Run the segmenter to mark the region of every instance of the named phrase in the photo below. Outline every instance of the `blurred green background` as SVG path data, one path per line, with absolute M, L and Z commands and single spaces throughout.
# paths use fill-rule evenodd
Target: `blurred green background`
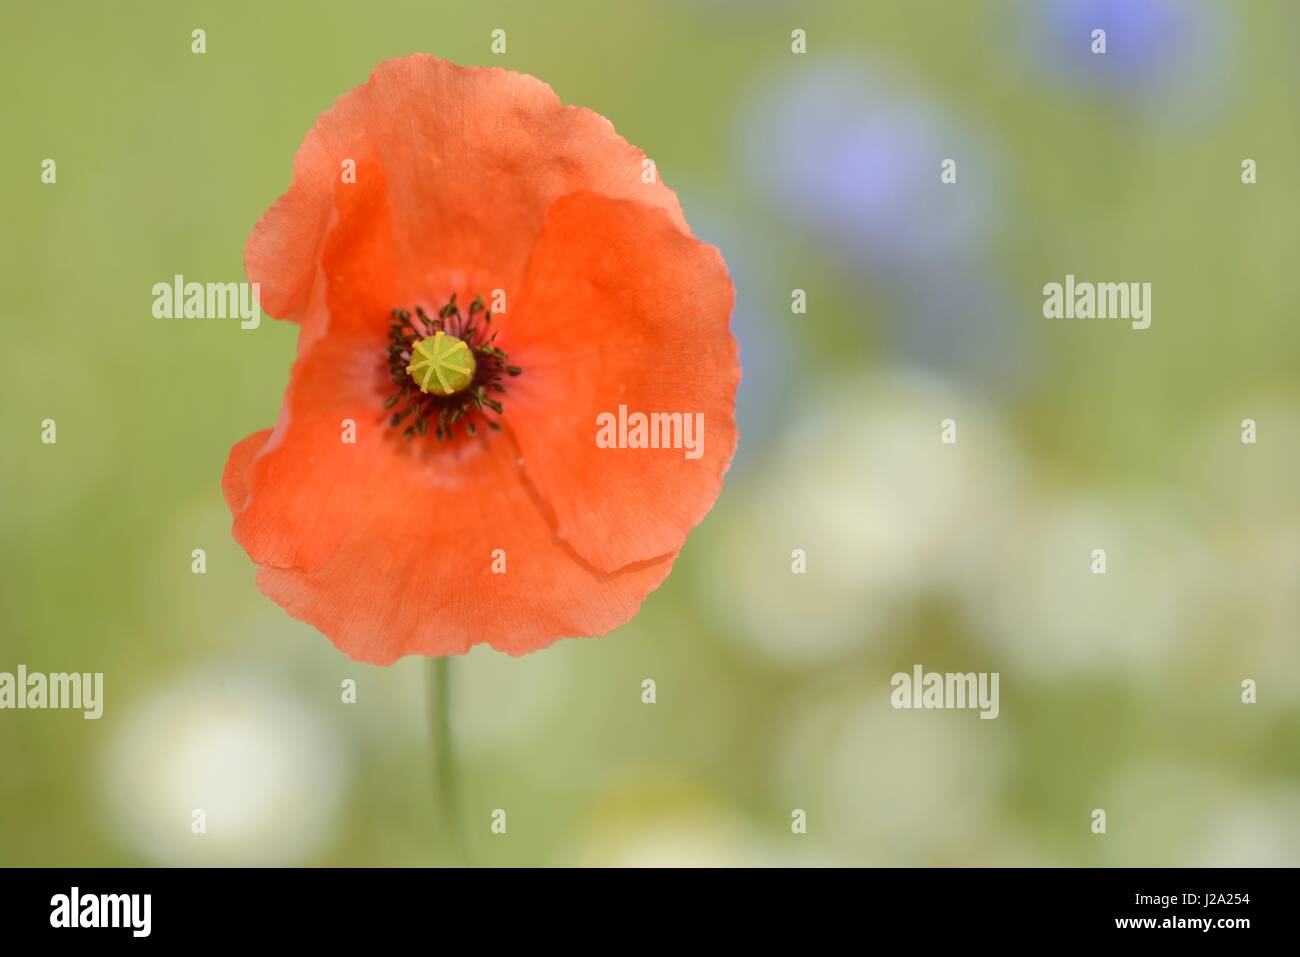
M 1288 2 L 807 3 L 177 2 L 5 3 L 0 20 L 3 101 L 0 402 L 0 671 L 104 671 L 106 713 L 0 711 L 0 865 L 267 863 L 410 865 L 438 862 L 422 659 L 383 669 L 355 664 L 259 594 L 218 489 L 229 446 L 276 419 L 297 330 L 268 318 L 253 332 L 230 320 L 153 320 L 151 285 L 172 278 L 238 282 L 250 226 L 289 183 L 293 153 L 317 115 L 385 58 L 416 51 L 528 72 L 605 117 L 655 159 L 698 234 L 721 247 L 736 278 L 742 362 L 741 451 L 717 508 L 691 537 L 670 580 L 621 631 L 514 660 L 481 647 L 452 665 L 468 835 L 476 864 L 1300 865 L 1300 437 L 1296 298 L 1300 9 Z M 889 677 L 918 663 L 928 670 L 1000 672 L 1001 716 L 891 710 Z M 1153 325 L 1043 319 L 1041 287 L 1069 272 L 1083 280 L 1152 282 Z M 940 421 L 957 420 L 958 444 L 939 444 Z M 1092 548 L 1107 549 L 1108 574 L 1090 574 Z M 1093 27 L 1107 29 L 1107 54 L 1088 52 Z M 808 574 L 790 574 L 792 549 L 807 550 Z M 191 834 L 191 809 L 207 810 L 208 833 Z M 1240 442 L 1242 419 L 1258 421 L 1258 444 Z M 1107 810 L 1108 834 L 1090 832 L 1092 809 Z M 957 184 L 939 183 L 944 158 L 957 160 Z M 207 574 L 191 574 L 193 548 L 207 549 Z M 57 445 L 40 443 L 43 419 L 57 420 Z M 1244 678 L 1258 681 L 1258 704 L 1240 702 Z M 1258 184 L 1241 183 L 1242 159 L 1258 162 Z M 808 53 L 791 53 L 792 29 L 807 30 Z M 507 810 L 507 834 L 488 831 L 495 808 Z M 41 183 L 42 159 L 57 160 L 57 184 Z M 808 292 L 807 315 L 791 314 L 794 288 Z M 807 834 L 790 832 L 794 808 L 808 812 Z M 494 28 L 507 31 L 505 55 L 488 50 Z M 192 29 L 206 29 L 207 53 L 191 53 Z M 345 678 L 358 682 L 357 704 L 339 700 Z M 641 703 L 644 678 L 657 681 L 657 704 Z

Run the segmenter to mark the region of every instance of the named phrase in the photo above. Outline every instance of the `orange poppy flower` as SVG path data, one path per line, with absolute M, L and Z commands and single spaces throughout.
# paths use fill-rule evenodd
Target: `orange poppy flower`
M 418 56 L 389 60 L 321 116 L 297 153 L 291 187 L 256 223 L 244 261 L 267 313 L 300 323 L 297 357 L 277 424 L 234 445 L 222 478 L 237 540 L 257 564 L 260 590 L 358 660 L 387 664 L 406 654 L 449 655 L 483 641 L 514 655 L 542 648 L 560 637 L 601 635 L 626 622 L 668 574 L 682 543 L 716 500 L 737 439 L 733 413 L 740 368 L 729 323 L 734 291 L 719 251 L 693 237 L 674 193 L 645 172 L 654 168 L 597 113 L 562 105 L 549 86 L 530 76 Z

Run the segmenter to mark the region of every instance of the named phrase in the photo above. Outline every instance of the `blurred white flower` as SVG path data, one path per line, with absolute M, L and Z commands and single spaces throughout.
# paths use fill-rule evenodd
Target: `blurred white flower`
M 827 862 L 819 856 L 815 839 L 791 832 L 789 816 L 775 815 L 765 822 L 750 818 L 701 786 L 699 782 L 671 768 L 642 766 L 625 772 L 618 784 L 607 786 L 581 817 L 581 830 L 559 863 L 596 867 L 759 867 L 786 865 L 817 866 Z
M 1148 759 L 1122 769 L 1112 780 L 1101 783 L 1093 796 L 1079 796 L 1083 822 L 1094 806 L 1106 810 L 1106 837 L 1100 846 L 1109 867 L 1165 867 L 1228 866 L 1231 858 L 1255 857 L 1261 837 L 1281 843 L 1278 850 L 1296 846 L 1296 817 L 1284 824 L 1277 816 L 1287 805 L 1272 805 L 1269 816 L 1245 824 L 1244 815 L 1261 809 L 1257 801 L 1247 800 L 1241 785 L 1227 771 L 1185 763 L 1158 762 Z M 1251 840 L 1229 851 L 1224 841 Z M 1267 858 L 1251 861 L 1252 866 L 1268 866 Z
M 1212 560 L 1204 541 L 1170 506 L 1173 496 L 1152 494 L 1142 497 L 1096 491 L 1069 495 L 1041 492 L 1025 500 L 996 537 L 989 539 L 980 572 L 967 577 L 965 590 L 970 614 L 983 638 L 1004 656 L 1004 669 L 1022 669 L 1039 677 L 1062 677 L 1082 671 L 1125 673 L 1141 680 L 1143 667 L 1173 655 L 1185 638 L 1186 604 L 1196 581 Z M 1104 550 L 1105 573 L 1094 573 L 1095 550 Z
M 767 863 L 759 853 L 753 835 L 738 818 L 717 812 L 701 812 L 683 816 L 628 824 L 625 830 L 588 836 L 579 850 L 577 864 L 586 867 L 687 867 L 720 868 L 761 866 Z
M 1300 867 L 1300 793 L 1293 789 L 1282 790 L 1266 790 L 1261 793 L 1239 798 L 1215 810 L 1202 838 L 1197 842 L 1191 865 L 1201 867 Z
M 711 542 L 701 553 L 699 591 L 735 637 L 764 656 L 789 664 L 822 660 L 874 642 L 891 613 L 926 592 L 940 589 L 978 561 L 1014 496 L 1020 468 L 1018 458 L 974 400 L 924 376 L 894 371 L 871 380 L 831 382 L 811 396 L 802 416 L 783 437 L 748 487 L 739 487 L 720 503 L 718 518 L 700 530 Z M 949 417 L 957 421 L 957 444 L 941 444 L 941 422 Z M 806 552 L 807 573 L 792 573 L 794 549 Z
M 873 866 L 900 866 L 991 862 L 984 852 L 1007 832 L 997 821 L 996 798 L 1005 770 L 1005 722 L 980 720 L 972 711 L 897 711 L 890 706 L 888 676 L 880 675 L 877 689 L 847 694 L 824 688 L 814 689 L 791 709 L 775 766 L 778 790 L 790 805 L 809 809 L 809 834 L 815 833 L 845 863 Z
M 108 817 L 105 823 L 113 837 L 146 860 L 163 865 L 283 865 L 308 861 L 333 839 L 347 778 L 343 751 L 323 720 L 284 689 L 234 675 L 203 673 L 172 683 L 130 706 L 102 755 Z M 194 833 L 195 811 L 202 811 L 206 833 Z

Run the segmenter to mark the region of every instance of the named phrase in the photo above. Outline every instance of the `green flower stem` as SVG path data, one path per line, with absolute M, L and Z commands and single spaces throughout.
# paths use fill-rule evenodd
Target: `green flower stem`
M 434 797 L 438 813 L 438 827 L 439 857 L 443 863 L 453 866 L 464 866 L 468 864 L 464 832 L 462 828 L 455 756 L 451 727 L 450 660 L 447 656 L 430 659 L 429 687 L 430 697 L 430 713 L 433 749 Z

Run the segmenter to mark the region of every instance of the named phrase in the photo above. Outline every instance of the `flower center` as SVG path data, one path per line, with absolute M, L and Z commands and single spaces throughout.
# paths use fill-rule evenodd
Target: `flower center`
M 522 369 L 507 364 L 508 353 L 494 345 L 497 331 L 489 332 L 492 316 L 478 296 L 462 315 L 454 294 L 433 318 L 417 306 L 414 313 L 394 308 L 388 334 L 387 363 L 395 390 L 383 407 L 394 410 L 389 423 L 408 439 L 429 433 L 431 421 L 437 440 L 452 439 L 459 424 L 469 436 L 475 436 L 481 425 L 499 431 L 499 423 L 488 414 L 503 415 L 504 407 L 495 396 L 506 393 L 503 377 L 520 376 Z
M 463 340 L 439 331 L 432 336 L 423 339 L 414 345 L 411 364 L 406 367 L 406 371 L 415 381 L 422 392 L 445 396 L 450 396 L 467 389 L 473 380 L 476 364 L 473 353 Z

